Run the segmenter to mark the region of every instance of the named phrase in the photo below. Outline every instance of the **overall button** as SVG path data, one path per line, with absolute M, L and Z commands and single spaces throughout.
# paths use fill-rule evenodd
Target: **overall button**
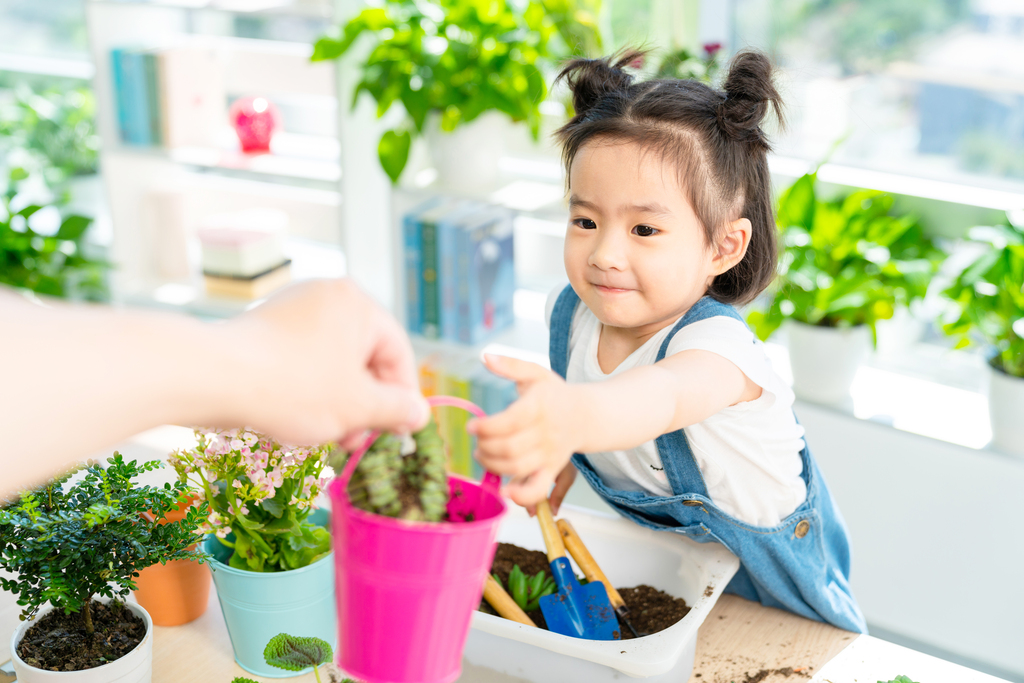
M 798 538 L 802 538 L 806 536 L 810 528 L 810 523 L 806 520 L 802 520 L 796 525 L 794 534 Z
M 695 507 L 699 507 L 703 505 L 702 501 L 694 500 L 686 500 L 681 502 L 685 506 Z

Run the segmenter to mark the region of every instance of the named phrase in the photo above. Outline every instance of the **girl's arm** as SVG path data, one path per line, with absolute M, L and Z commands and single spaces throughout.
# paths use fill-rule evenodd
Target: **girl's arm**
M 478 436 L 478 458 L 488 470 L 515 477 L 505 491 L 517 504 L 530 505 L 545 497 L 555 476 L 564 468 L 573 452 L 623 450 L 701 421 L 731 405 L 757 398 L 762 391 L 736 365 L 713 352 L 687 349 L 654 365 L 634 368 L 606 381 L 569 385 L 556 374 L 536 364 L 505 357 L 485 356 L 489 370 L 517 382 L 520 398 L 502 414 L 469 423 L 471 432 Z
M 52 303 L 42 307 L 0 287 L 0 496 L 40 480 L 135 433 L 161 424 L 254 427 L 287 443 L 310 444 L 337 439 L 353 431 L 371 427 L 404 430 L 421 427 L 430 413 L 418 390 L 412 348 L 397 323 L 351 283 L 343 280 L 323 280 L 292 286 L 251 311 L 225 323 L 206 323 L 182 315 Z

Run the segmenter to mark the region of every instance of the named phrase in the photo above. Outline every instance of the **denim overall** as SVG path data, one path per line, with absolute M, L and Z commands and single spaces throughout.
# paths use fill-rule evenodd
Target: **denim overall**
M 741 566 L 725 591 L 771 607 L 777 607 L 851 631 L 866 633 L 866 624 L 849 586 L 850 550 L 846 527 L 818 468 L 806 445 L 801 454 L 807 498 L 795 511 L 772 528 L 749 525 L 723 512 L 711 502 L 701 473 L 682 429 L 657 437 L 656 443 L 673 495 L 666 497 L 639 491 L 614 490 L 605 485 L 584 454 L 574 454 L 572 462 L 594 490 L 620 514 L 647 528 L 676 531 L 700 542 L 719 541 L 740 558 Z M 552 314 L 550 328 L 550 360 L 553 371 L 566 378 L 570 333 L 574 313 L 580 300 L 568 285 L 558 298 Z M 682 317 L 662 343 L 656 361 L 664 359 L 672 337 L 684 326 L 713 316 L 728 316 L 743 321 L 734 308 L 705 295 Z

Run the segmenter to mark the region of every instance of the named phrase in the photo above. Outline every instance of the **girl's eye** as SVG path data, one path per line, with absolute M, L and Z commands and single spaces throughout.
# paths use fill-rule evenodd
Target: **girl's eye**
M 574 219 L 573 223 L 586 230 L 591 230 L 597 228 L 596 222 L 590 219 L 582 218 Z
M 660 231 L 656 230 L 656 229 L 646 225 L 639 225 L 635 226 L 632 232 L 637 235 L 642 237 L 646 237 L 651 236 Z

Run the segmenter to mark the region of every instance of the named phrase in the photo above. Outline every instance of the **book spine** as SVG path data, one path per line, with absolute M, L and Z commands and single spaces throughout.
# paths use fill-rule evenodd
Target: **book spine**
M 450 449 L 449 455 L 450 471 L 469 477 L 472 471 L 471 439 L 465 428 L 471 415 L 463 410 L 449 410 L 448 421 L 448 430 Z M 450 376 L 447 384 L 449 395 L 469 400 L 471 396 L 470 379 L 462 373 L 457 371 Z
M 423 288 L 422 297 L 421 333 L 428 338 L 438 338 L 440 320 L 438 282 L 438 259 L 436 237 L 436 223 L 429 221 L 421 221 L 421 252 L 423 263 L 422 284 Z
M 123 51 L 122 56 L 123 80 L 123 88 L 125 95 L 128 129 L 127 142 L 133 145 L 148 145 L 148 120 L 145 108 L 145 89 L 143 67 L 141 55 L 134 51 Z
M 126 99 L 123 64 L 124 51 L 118 47 L 110 51 L 113 84 L 120 139 L 123 144 L 129 142 L 128 106 Z
M 423 276 L 420 225 L 414 213 L 404 215 L 403 223 L 406 306 L 406 325 L 408 330 L 413 333 L 422 333 L 422 284 Z
M 145 83 L 146 105 L 148 124 L 147 128 L 150 145 L 161 145 L 163 141 L 160 106 L 159 83 L 157 65 L 157 55 L 153 52 L 146 52 L 143 56 Z
M 437 246 L 438 270 L 437 282 L 439 305 L 439 331 L 441 338 L 451 341 L 457 341 L 456 274 L 456 234 L 459 230 L 456 224 L 448 220 L 441 220 L 437 222 L 436 240 Z
M 455 276 L 456 298 L 455 306 L 456 310 L 456 328 L 457 340 L 462 343 L 471 344 L 475 343 L 472 333 L 472 326 L 470 310 L 471 288 L 471 265 L 472 253 L 471 230 L 467 228 L 458 230 L 456 244 L 456 272 Z

